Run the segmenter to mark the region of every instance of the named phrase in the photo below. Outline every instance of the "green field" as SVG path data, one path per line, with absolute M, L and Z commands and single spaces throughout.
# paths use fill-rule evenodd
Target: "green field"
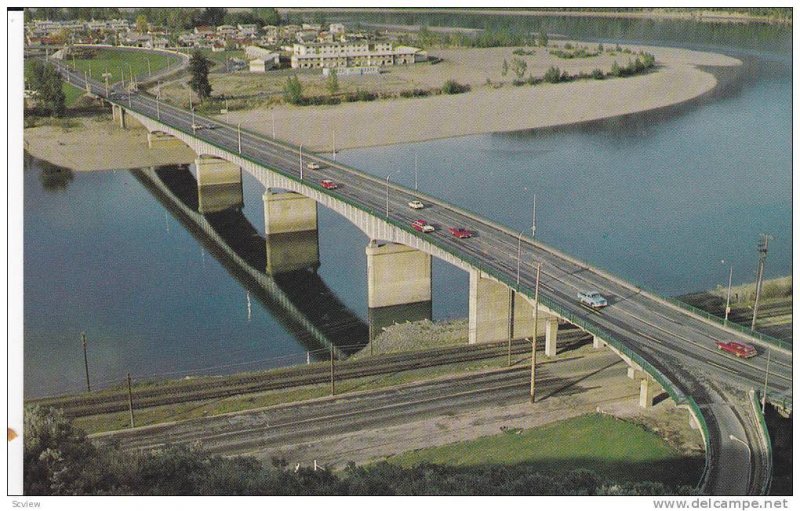
M 704 459 L 684 457 L 657 435 L 640 426 L 600 414 L 589 414 L 529 430 L 510 430 L 500 434 L 469 441 L 404 453 L 390 458 L 386 461 L 406 467 L 414 466 L 425 462 L 455 466 L 472 466 L 496 464 L 510 465 L 531 464 L 545 472 L 564 472 L 576 469 L 589 469 L 610 480 L 619 481 L 657 481 L 672 486 L 697 484 L 702 471 Z
M 102 76 L 106 71 L 112 75 L 109 79 L 111 83 L 121 80 L 123 76 L 127 82 L 130 78 L 131 72 L 141 79 L 147 77 L 148 73 L 153 73 L 179 61 L 178 57 L 162 54 L 145 52 L 125 51 L 110 49 L 101 49 L 95 55 L 92 59 L 75 59 L 74 64 L 78 70 L 90 73 L 92 78 L 102 81 Z M 74 62 L 70 58 L 64 61 L 70 65 Z

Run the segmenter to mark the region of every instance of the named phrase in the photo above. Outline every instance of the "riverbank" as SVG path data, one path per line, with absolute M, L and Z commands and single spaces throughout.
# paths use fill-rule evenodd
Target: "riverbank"
M 24 129 L 24 147 L 33 157 L 76 171 L 88 171 L 136 168 L 194 162 L 196 157 L 193 151 L 186 147 L 148 149 L 147 131 L 143 129 L 123 129 L 112 123 L 111 112 L 69 118 L 70 122 L 63 125 L 55 124 L 44 124 Z
M 225 118 L 233 124 L 241 123 L 243 128 L 271 136 L 274 115 L 276 137 L 318 152 L 331 152 L 335 142 L 336 150 L 404 143 L 487 133 L 516 131 L 573 124 L 638 113 L 684 103 L 710 92 L 718 83 L 714 75 L 700 67 L 730 67 L 742 65 L 740 60 L 718 54 L 679 49 L 630 46 L 635 53 L 640 50 L 656 54 L 657 69 L 653 72 L 633 77 L 598 80 L 583 80 L 567 83 L 514 86 L 507 82 L 497 88 L 503 60 L 511 61 L 513 48 L 496 48 L 461 50 L 442 50 L 436 54 L 445 60 L 424 70 L 424 83 L 442 83 L 451 77 L 462 83 L 488 83 L 468 93 L 418 98 L 352 103 L 330 106 L 300 107 L 283 105 L 229 113 Z M 534 76 L 541 75 L 552 64 L 572 72 L 580 70 L 573 66 L 597 66 L 592 62 L 570 62 L 543 55 L 531 57 L 528 68 Z M 627 63 L 628 54 L 615 57 L 603 56 L 608 65 L 615 59 L 623 65 Z

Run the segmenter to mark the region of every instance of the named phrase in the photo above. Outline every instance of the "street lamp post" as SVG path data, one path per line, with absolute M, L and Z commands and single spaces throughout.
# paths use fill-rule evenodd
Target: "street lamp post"
M 764 387 L 762 399 L 762 416 L 765 412 L 765 407 L 767 399 L 767 390 L 769 371 L 771 355 L 771 351 L 769 348 L 767 351 L 768 355 L 765 374 Z
M 161 88 L 161 81 L 158 81 L 157 84 L 156 106 L 157 114 L 157 118 L 159 121 L 161 120 L 160 115 L 160 108 L 159 104 Z
M 517 268 L 516 281 L 517 291 L 519 291 L 520 281 L 521 254 L 521 237 L 524 231 L 520 231 L 518 235 L 518 240 L 517 263 Z
M 536 356 L 536 350 L 538 323 L 539 302 L 538 298 L 541 263 L 537 263 L 537 267 L 536 280 L 534 300 L 535 304 L 534 313 L 534 333 L 532 337 L 531 366 L 530 397 L 530 402 L 535 403 L 535 378 Z
M 302 148 L 302 142 L 299 147 L 300 161 L 300 180 L 303 181 L 303 167 Z
M 533 199 L 533 212 L 532 225 L 531 230 L 532 228 L 532 238 L 536 239 L 535 238 L 536 226 L 536 194 L 534 194 Z
M 729 438 L 731 440 L 736 441 L 744 445 L 746 448 L 748 452 L 748 463 L 752 457 L 752 455 L 750 447 L 745 441 L 737 437 L 730 433 Z
M 726 300 L 725 312 L 724 321 L 724 326 L 727 326 L 730 310 L 731 284 L 732 286 L 732 263 L 730 266 L 728 284 Z M 722 260 L 721 263 L 725 265 L 725 260 Z
M 270 109 L 272 121 L 272 137 L 274 141 L 276 138 L 275 120 L 274 111 L 272 108 Z
M 389 181 L 390 176 L 394 174 L 396 172 L 392 172 L 387 175 L 386 180 L 386 218 L 390 217 L 389 216 Z
M 152 74 L 151 69 L 151 65 L 149 57 L 146 57 L 148 68 L 148 76 L 151 76 Z
M 418 155 L 419 154 L 415 153 L 415 157 L 414 176 L 414 186 L 415 192 L 418 191 Z
M 238 151 L 241 156 L 242 151 L 241 134 L 241 123 L 238 123 L 237 126 L 238 146 Z

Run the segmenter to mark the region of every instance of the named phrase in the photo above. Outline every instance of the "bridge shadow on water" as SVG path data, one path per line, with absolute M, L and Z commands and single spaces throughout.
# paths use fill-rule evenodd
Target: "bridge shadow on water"
M 318 262 L 307 267 L 272 275 L 267 272 L 267 248 L 270 241 L 280 242 L 283 251 L 291 251 L 293 243 L 305 247 L 310 243 L 316 243 L 316 232 L 279 235 L 280 240 L 269 240 L 260 234 L 241 211 L 242 204 L 232 200 L 236 195 L 229 184 L 203 188 L 202 205 L 212 204 L 211 212 L 202 213 L 197 181 L 187 166 L 167 166 L 151 169 L 137 169 L 130 172 L 215 258 L 311 354 L 312 358 L 326 359 L 331 348 L 337 358 L 344 358 L 362 349 L 368 342 L 369 326 L 344 304 L 317 274 Z M 226 201 L 232 206 L 222 207 Z

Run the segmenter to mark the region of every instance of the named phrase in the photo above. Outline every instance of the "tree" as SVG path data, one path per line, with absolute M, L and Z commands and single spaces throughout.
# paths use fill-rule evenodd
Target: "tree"
M 191 88 L 199 97 L 201 101 L 211 96 L 212 88 L 208 79 L 208 75 L 210 67 L 210 61 L 197 49 L 193 54 L 189 62 L 189 68 L 191 75 L 189 84 Z
M 336 69 L 331 68 L 327 80 L 327 88 L 330 94 L 336 94 L 339 90 L 339 85 L 337 73 Z
M 527 62 L 520 58 L 512 58 L 511 68 L 518 80 L 522 80 L 527 70 Z
M 296 75 L 291 75 L 287 80 L 287 82 L 284 87 L 284 96 L 287 102 L 294 104 L 300 104 L 302 101 L 302 86 L 299 79 Z
M 27 77 L 29 88 L 37 92 L 38 94 L 39 103 L 44 110 L 51 115 L 57 117 L 63 116 L 66 110 L 65 99 L 65 95 L 63 91 L 63 85 L 60 76 L 54 67 L 50 64 L 34 59 Z
M 210 7 L 204 9 L 200 17 L 200 22 L 207 25 L 216 26 L 223 24 L 227 10 L 228 9 L 222 8 L 218 8 Z
M 281 19 L 277 9 L 273 8 L 252 8 L 252 11 L 255 16 L 260 19 L 263 25 L 278 25 L 281 23 Z
M 547 33 L 543 28 L 539 34 L 538 44 L 543 47 L 547 47 L 549 42 L 547 34 Z
M 612 65 L 610 73 L 611 76 L 616 77 L 617 77 L 621 76 L 622 71 L 619 65 L 616 60 L 615 60 Z
M 506 59 L 503 60 L 501 75 L 504 77 L 507 75 L 509 68 L 509 67 L 508 63 Z
M 141 34 L 147 34 L 149 27 L 148 20 L 146 16 L 141 14 L 136 17 L 135 26 L 136 24 L 136 31 Z

